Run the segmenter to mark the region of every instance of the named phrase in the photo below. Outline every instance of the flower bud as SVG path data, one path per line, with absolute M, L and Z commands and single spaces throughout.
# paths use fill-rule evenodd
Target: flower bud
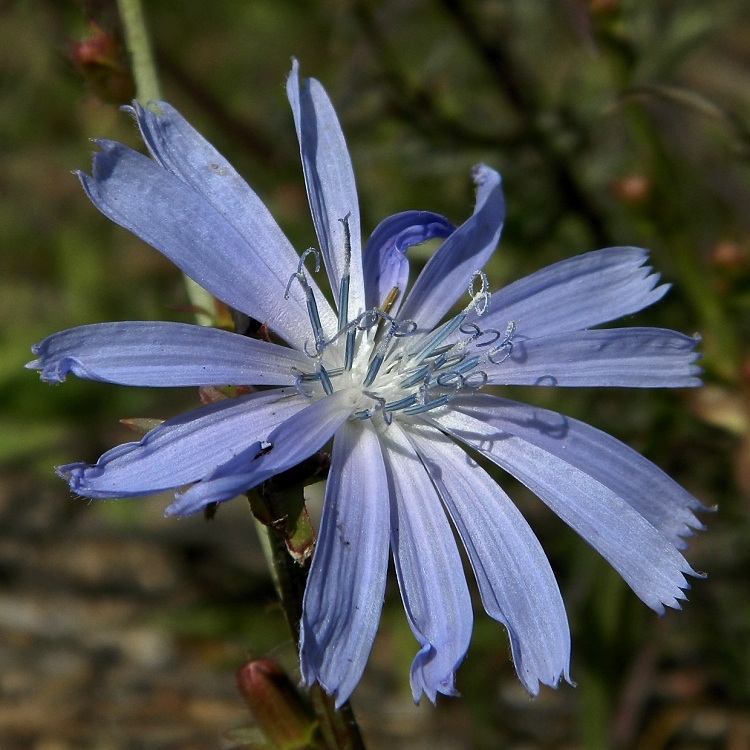
M 237 673 L 238 688 L 255 719 L 258 727 L 275 747 L 291 750 L 304 748 L 310 743 L 315 726 L 313 714 L 303 702 L 300 695 L 286 674 L 277 663 L 269 659 L 256 659 L 246 663 Z
M 131 101 L 135 93 L 134 85 L 121 40 L 116 32 L 102 29 L 99 25 L 92 21 L 88 35 L 79 42 L 71 42 L 68 47 L 68 58 L 74 67 L 85 77 L 99 97 L 108 102 L 125 103 Z

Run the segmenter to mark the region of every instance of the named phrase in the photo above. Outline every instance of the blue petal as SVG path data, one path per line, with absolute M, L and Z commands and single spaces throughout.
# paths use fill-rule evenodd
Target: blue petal
M 390 216 L 382 221 L 373 232 L 364 249 L 363 268 L 367 309 L 380 308 L 388 295 L 395 286 L 400 292 L 389 314 L 395 316 L 402 302 L 409 281 L 409 265 L 406 255 L 407 249 L 434 238 L 446 238 L 456 230 L 455 226 L 441 215 L 425 211 L 407 211 Z
M 77 462 L 59 467 L 57 472 L 68 481 L 72 490 L 82 496 L 100 499 L 145 496 L 199 480 L 241 451 L 263 439 L 279 424 L 310 402 L 298 394 L 294 388 L 259 392 L 209 405 L 165 422 L 150 432 L 140 442 L 123 444 L 105 453 L 94 466 Z
M 471 601 L 460 556 L 450 525 L 431 480 L 401 427 L 394 421 L 382 438 L 391 502 L 391 543 L 396 571 L 402 598 L 411 629 L 421 646 L 411 668 L 411 684 L 414 701 L 418 703 L 423 691 L 434 704 L 437 694 L 456 695 L 455 672 L 465 656 L 470 642 L 473 620 Z
M 222 155 L 187 122 L 174 107 L 165 102 L 155 102 L 161 114 L 134 102 L 133 109 L 144 141 L 155 160 L 165 169 L 180 179 L 205 198 L 248 243 L 257 258 L 244 256 L 242 264 L 249 264 L 251 268 L 257 263 L 267 266 L 271 274 L 286 283 L 299 263 L 299 257 L 263 202 Z M 318 289 L 314 279 L 308 279 L 317 299 L 324 326 L 335 331 L 336 319 L 327 301 Z M 290 293 L 304 302 L 300 289 L 292 289 Z M 309 337 L 309 327 L 304 331 Z M 268 320 L 269 326 L 276 321 Z
M 693 529 L 703 529 L 703 524 L 695 517 L 695 512 L 705 512 L 707 508 L 653 463 L 628 446 L 596 428 L 553 411 L 485 394 L 477 394 L 470 397 L 457 396 L 451 403 L 452 409 L 474 420 L 471 429 L 475 430 L 475 437 L 510 433 L 581 470 L 618 495 L 679 549 L 688 546 L 682 539 L 693 535 Z
M 299 142 L 305 181 L 312 215 L 325 265 L 335 297 L 337 299 L 342 279 L 346 274 L 345 234 L 342 219 L 348 216 L 351 244 L 349 300 L 349 320 L 364 310 L 365 301 L 362 268 L 360 213 L 353 169 L 343 133 L 331 101 L 319 81 L 309 78 L 300 83 L 298 62 L 294 59 L 292 71 L 287 81 L 287 93 L 292 109 Z
M 318 681 L 329 694 L 335 695 L 337 708 L 347 700 L 360 680 L 376 633 L 382 607 L 387 573 L 390 529 L 387 481 L 378 437 L 370 421 L 345 422 L 335 436 L 320 531 L 304 596 L 300 643 L 300 662 L 303 681 L 308 686 Z
M 630 328 L 586 330 L 554 334 L 541 338 L 523 339 L 524 330 L 520 327 L 507 357 L 500 356 L 496 365 L 489 362 L 482 366 L 488 375 L 488 383 L 496 385 L 534 385 L 559 386 L 658 387 L 681 388 L 699 386 L 701 369 L 695 363 L 701 356 L 693 350 L 701 340 L 670 330 L 655 328 Z
M 544 551 L 523 517 L 511 500 L 485 471 L 469 458 L 461 448 L 432 427 L 418 428 L 409 429 L 409 436 L 436 486 L 465 546 L 476 577 L 485 609 L 490 616 L 504 624 L 508 629 L 514 661 L 520 679 L 531 695 L 538 695 L 540 682 L 555 688 L 563 674 L 567 680 L 570 661 L 570 637 L 567 618 L 561 595 Z
M 476 322 L 483 328 L 505 329 L 508 323 L 513 320 L 526 337 L 533 338 L 593 327 L 634 313 L 661 299 L 668 289 L 668 285 L 656 286 L 660 275 L 651 273 L 651 268 L 644 265 L 648 259 L 648 251 L 633 247 L 614 247 L 587 253 L 556 263 L 500 289 L 492 295 L 489 310 L 480 318 L 474 313 L 466 320 Z
M 300 350 L 312 336 L 304 294 L 297 284 L 292 284 L 288 301 L 284 297 L 288 281 L 297 270 L 297 263 L 283 259 L 287 254 L 278 255 L 276 246 L 263 244 L 270 235 L 260 230 L 257 236 L 239 232 L 213 205 L 193 189 L 150 159 L 120 144 L 103 140 L 98 142 L 103 151 L 94 155 L 93 176 L 78 174 L 89 197 L 101 212 L 161 252 L 201 286 L 232 307 L 262 322 L 267 322 L 273 331 Z M 321 313 L 324 324 L 335 330 L 335 316 L 323 306 Z
M 477 196 L 474 214 L 447 239 L 429 260 L 413 287 L 403 306 L 399 318 L 415 320 L 420 329 L 432 329 L 467 291 L 474 275 L 481 271 L 497 246 L 505 217 L 505 205 L 499 173 L 480 163 L 474 170 L 473 176 L 477 187 Z
M 38 359 L 27 364 L 26 368 L 39 370 L 41 379 L 49 383 L 61 383 L 71 371 L 80 378 L 126 385 L 157 387 L 215 385 L 293 385 L 296 379 L 291 369 L 310 370 L 309 359 L 295 350 L 217 329 L 170 322 L 121 322 L 87 325 L 56 333 L 31 348 Z
M 474 448 L 514 476 L 546 503 L 555 513 L 607 559 L 643 602 L 662 615 L 666 606 L 679 608 L 679 601 L 686 599 L 682 590 L 689 587 L 685 575 L 695 573 L 673 543 L 669 540 L 615 490 L 611 489 L 589 473 L 521 437 L 502 431 L 478 418 L 460 413 L 454 409 L 434 421 L 445 431 Z
M 356 401 L 349 391 L 342 390 L 317 401 L 293 414 L 276 428 L 260 438 L 262 445 L 257 448 L 251 445 L 244 453 L 238 454 L 185 492 L 176 493 L 176 500 L 165 510 L 165 515 L 189 515 L 199 511 L 209 504 L 225 502 L 254 487 L 273 476 L 296 465 L 322 448 L 351 413 Z

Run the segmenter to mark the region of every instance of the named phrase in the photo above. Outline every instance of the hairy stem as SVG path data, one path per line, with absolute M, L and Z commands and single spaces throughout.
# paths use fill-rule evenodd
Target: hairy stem
M 257 522 L 258 533 L 261 537 L 263 549 L 273 571 L 274 581 L 284 614 L 296 644 L 299 645 L 300 629 L 303 596 L 309 568 L 309 560 L 302 564 L 298 564 L 291 555 L 281 534 L 272 527 Z M 310 698 L 318 722 L 319 734 L 315 747 L 324 750 L 364 750 L 365 746 L 348 700 L 336 711 L 334 698 L 326 694 L 317 683 L 310 687 Z

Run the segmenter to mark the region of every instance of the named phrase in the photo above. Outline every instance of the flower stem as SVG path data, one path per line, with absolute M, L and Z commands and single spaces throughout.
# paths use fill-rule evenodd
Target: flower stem
M 303 596 L 309 570 L 309 559 L 301 564 L 294 560 L 282 535 L 271 526 L 263 524 L 256 520 L 257 527 L 265 554 L 272 570 L 274 581 L 284 614 L 296 644 L 299 645 L 300 626 Z M 316 683 L 309 690 L 312 706 L 318 722 L 319 733 L 318 742 L 314 747 L 321 750 L 364 750 L 365 746 L 348 700 L 336 711 L 334 698 L 330 696 Z
M 149 102 L 162 99 L 161 90 L 150 39 L 141 0 L 117 0 L 119 12 L 129 58 L 138 101 L 145 105 Z M 184 280 L 190 304 L 197 310 L 206 312 L 196 312 L 196 323 L 200 325 L 213 325 L 215 316 L 215 301 L 212 295 L 185 275 Z
M 118 0 L 118 7 L 124 33 L 126 45 L 130 58 L 135 85 L 137 99 L 144 104 L 161 98 L 160 86 L 156 70 L 149 36 L 142 7 L 141 0 Z

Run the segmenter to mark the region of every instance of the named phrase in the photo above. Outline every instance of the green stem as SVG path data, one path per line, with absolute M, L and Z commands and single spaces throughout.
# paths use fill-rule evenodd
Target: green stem
M 162 99 L 161 91 L 150 40 L 143 10 L 141 0 L 118 0 L 118 7 L 136 91 L 136 98 L 143 104 Z M 214 324 L 215 308 L 215 301 L 212 295 L 186 276 L 184 279 L 189 300 L 192 306 L 198 310 L 195 315 L 196 321 L 199 325 L 210 325 Z
M 127 50 L 130 57 L 137 99 L 144 104 L 152 100 L 161 99 L 161 93 L 149 36 L 142 7 L 141 0 L 118 0 L 118 7 L 123 28 Z
M 272 527 L 257 523 L 257 528 L 264 552 L 272 570 L 275 584 L 286 620 L 297 645 L 299 641 L 303 596 L 310 562 L 300 565 L 292 557 L 282 536 Z M 334 698 L 326 694 L 316 682 L 309 691 L 312 704 L 318 723 L 319 733 L 318 742 L 313 747 L 322 750 L 364 750 L 365 746 L 348 700 L 337 711 Z

